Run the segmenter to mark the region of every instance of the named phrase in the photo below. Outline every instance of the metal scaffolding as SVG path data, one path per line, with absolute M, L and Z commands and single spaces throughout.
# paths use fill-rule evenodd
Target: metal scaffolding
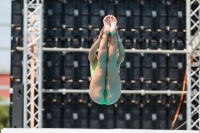
M 199 46 L 200 38 L 200 30 L 198 30 L 200 27 L 199 23 L 200 21 L 199 17 L 200 1 L 198 0 L 187 0 L 186 3 L 186 34 L 187 50 L 190 51 L 190 54 L 187 54 L 187 102 L 187 130 L 198 129 L 200 129 L 200 117 L 199 119 L 200 111 L 200 104 L 199 106 L 200 100 L 200 59 L 199 55 L 200 51 Z
M 41 128 L 42 126 L 42 53 L 43 31 L 43 3 L 39 0 L 24 0 L 24 14 L 23 27 L 24 31 L 23 40 L 24 47 L 23 52 L 23 73 L 24 95 L 24 110 L 23 127 L 26 128 Z

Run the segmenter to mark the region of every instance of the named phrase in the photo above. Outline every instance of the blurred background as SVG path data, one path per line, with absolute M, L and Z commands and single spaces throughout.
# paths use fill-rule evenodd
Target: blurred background
M 9 123 L 10 97 L 10 69 L 11 63 L 10 65 L 11 57 L 11 15 L 11 5 L 12 5 L 10 0 L 1 0 L 0 3 L 0 45 L 0 129 L 2 129 L 4 127 L 9 127 L 10 124 Z

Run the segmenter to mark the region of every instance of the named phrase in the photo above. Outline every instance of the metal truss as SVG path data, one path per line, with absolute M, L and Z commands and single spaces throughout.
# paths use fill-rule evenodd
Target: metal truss
M 24 30 L 23 41 L 24 48 L 23 53 L 23 73 L 24 95 L 24 110 L 23 127 L 26 128 L 41 128 L 42 126 L 42 47 L 43 37 L 42 33 L 43 27 L 43 3 L 39 0 L 24 0 L 24 15 L 23 26 Z
M 199 119 L 200 111 L 200 104 L 199 106 L 200 100 L 200 52 L 199 46 L 200 44 L 200 22 L 199 16 L 200 6 L 200 1 L 198 0 L 186 0 L 186 34 L 187 50 L 191 52 L 187 55 L 187 88 L 187 130 L 195 130 L 200 129 L 200 117 Z

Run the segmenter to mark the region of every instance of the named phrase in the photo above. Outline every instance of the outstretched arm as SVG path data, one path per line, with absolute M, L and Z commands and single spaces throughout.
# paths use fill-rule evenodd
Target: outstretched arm
M 102 37 L 103 31 L 103 27 L 102 29 L 99 36 L 98 37 L 98 38 L 95 42 L 90 49 L 89 53 L 88 58 L 90 62 L 93 62 L 97 56 L 96 54 L 96 50 L 97 50 L 100 44 L 100 41 Z
M 119 70 L 120 68 L 120 66 L 123 61 L 124 61 L 125 53 L 124 47 L 121 40 L 119 34 L 118 36 L 118 32 L 117 33 L 118 48 L 119 50 L 117 61 L 117 66 Z

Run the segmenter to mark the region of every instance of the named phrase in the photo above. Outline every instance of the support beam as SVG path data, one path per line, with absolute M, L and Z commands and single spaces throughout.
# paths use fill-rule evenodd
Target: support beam
M 125 49 L 125 52 L 128 53 L 141 53 L 146 54 L 144 53 L 157 54 L 186 54 L 190 52 L 185 49 L 183 50 L 163 50 L 159 49 L 155 50 L 149 49 Z M 90 49 L 88 48 L 56 48 L 58 47 L 52 48 L 44 47 L 41 49 L 45 52 L 86 52 L 88 53 Z M 21 47 L 17 47 L 16 49 L 20 51 L 21 51 L 25 48 Z
M 143 95 L 148 94 L 164 94 L 169 96 L 173 94 L 177 95 L 181 95 L 182 93 L 187 94 L 187 93 L 185 90 L 184 92 L 180 91 L 163 90 L 158 91 L 160 90 L 155 91 L 157 90 L 121 90 L 121 93 L 124 94 L 139 94 Z M 78 93 L 76 94 L 85 93 L 89 93 L 89 89 L 84 89 L 86 90 L 80 89 L 60 89 L 56 90 L 50 89 L 43 89 L 43 93 L 60 93 L 64 94 L 69 93 Z

